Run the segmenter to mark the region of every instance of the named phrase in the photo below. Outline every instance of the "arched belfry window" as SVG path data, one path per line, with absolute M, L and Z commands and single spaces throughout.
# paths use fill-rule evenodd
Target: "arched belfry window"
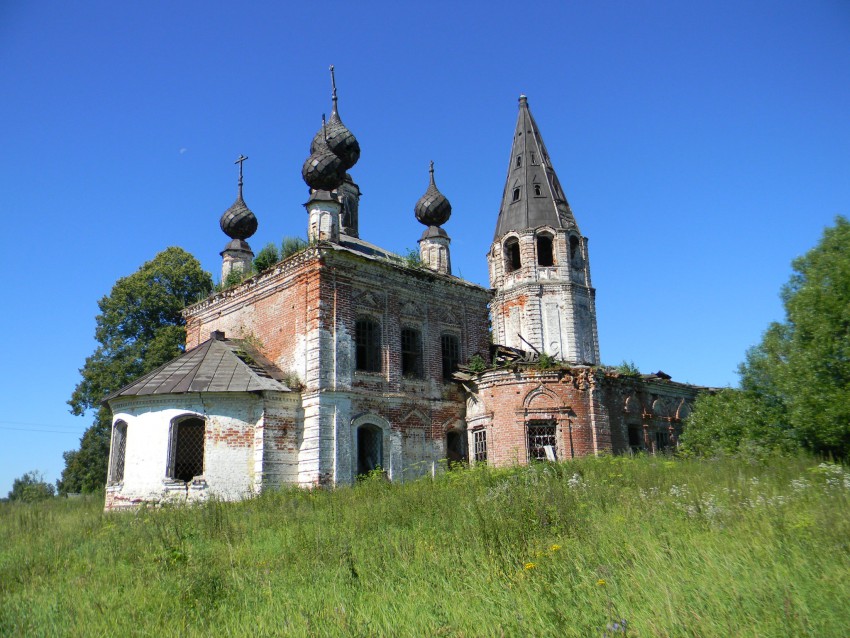
M 516 202 L 520 200 L 520 197 L 521 191 L 519 187 L 517 187 L 513 189 L 512 198 L 512 202 Z
M 520 251 L 519 242 L 517 238 L 513 237 L 506 240 L 504 245 L 505 263 L 505 268 L 506 272 L 511 272 L 520 268 L 521 264 Z
M 382 368 L 381 325 L 377 320 L 369 317 L 357 318 L 355 330 L 356 354 L 356 370 L 371 372 L 381 372 Z
M 171 426 L 171 432 L 169 454 L 168 477 L 178 480 L 188 482 L 204 473 L 205 420 L 197 417 L 190 417 L 174 421 Z
M 126 450 L 127 424 L 123 421 L 117 421 L 113 427 L 111 446 L 109 481 L 111 483 L 120 483 L 124 478 L 124 474 Z
M 574 235 L 570 237 L 570 260 L 572 268 L 582 268 L 584 264 L 582 256 L 581 245 L 579 238 Z
M 372 424 L 365 424 L 357 427 L 357 475 L 364 475 L 377 469 L 381 469 L 383 464 L 383 432 L 379 426 Z
M 516 167 L 521 167 L 522 165 L 522 157 L 521 155 L 517 155 L 516 158 Z
M 539 183 L 535 183 L 534 185 L 533 183 L 534 194 L 537 198 L 538 197 L 542 196 L 542 191 L 541 186 Z
M 540 267 L 550 267 L 554 265 L 553 248 L 553 238 L 547 234 L 542 234 L 537 236 L 537 262 Z

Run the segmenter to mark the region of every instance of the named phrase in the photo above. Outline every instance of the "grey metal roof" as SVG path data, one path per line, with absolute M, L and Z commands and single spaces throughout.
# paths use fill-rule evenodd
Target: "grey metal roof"
M 498 239 L 508 232 L 535 228 L 546 225 L 556 228 L 576 228 L 576 223 L 534 119 L 529 109 L 526 96 L 521 95 L 519 99 L 519 112 L 511 152 L 510 162 L 494 238 Z
M 287 392 L 291 390 L 281 382 L 284 375 L 278 368 L 254 348 L 244 341 L 225 339 L 223 333 L 216 332 L 206 341 L 107 397 L 104 401 L 120 397 L 205 392 L 253 392 L 270 390 Z

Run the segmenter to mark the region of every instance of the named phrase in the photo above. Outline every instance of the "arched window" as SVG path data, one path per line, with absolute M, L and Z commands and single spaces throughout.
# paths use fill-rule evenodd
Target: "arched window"
M 575 236 L 570 236 L 570 260 L 573 268 L 583 268 L 583 260 L 581 252 L 581 244 L 579 238 Z
M 505 268 L 506 272 L 511 272 L 520 268 L 521 266 L 520 249 L 518 239 L 513 237 L 505 241 L 504 245 L 505 261 Z
M 550 267 L 554 265 L 553 252 L 553 240 L 551 236 L 543 234 L 537 236 L 537 262 L 540 267 Z
M 513 189 L 512 200 L 512 202 L 516 202 L 519 201 L 520 197 L 520 188 L 518 187 Z
M 363 475 L 375 470 L 382 468 L 383 460 L 383 434 L 381 428 L 372 424 L 365 424 L 357 427 L 357 475 Z
M 402 328 L 401 333 L 402 377 L 415 378 L 419 379 L 423 377 L 422 353 L 421 332 L 413 328 Z
M 519 155 L 517 156 L 516 157 L 516 167 L 521 167 L 522 163 L 522 157 L 523 156 Z
M 197 476 L 204 474 L 205 422 L 202 418 L 190 417 L 173 422 L 171 428 L 168 477 L 178 480 L 188 482 Z
M 460 353 L 459 340 L 457 336 L 453 334 L 443 334 L 441 337 L 442 374 L 444 380 L 450 380 L 453 374 L 457 369 L 460 358 Z
M 534 191 L 534 195 L 538 197 L 543 195 L 542 194 L 541 185 L 536 183 L 533 185 Z
M 119 483 L 124 480 L 124 475 L 126 448 L 127 424 L 123 421 L 117 421 L 113 427 L 111 446 L 109 479 L 109 483 Z
M 357 318 L 355 331 L 356 351 L 356 369 L 368 372 L 382 372 L 381 326 L 379 322 L 369 317 Z

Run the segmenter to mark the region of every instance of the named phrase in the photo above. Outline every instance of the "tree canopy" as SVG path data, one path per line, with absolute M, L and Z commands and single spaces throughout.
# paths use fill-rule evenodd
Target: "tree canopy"
M 7 494 L 10 501 L 33 502 L 53 497 L 55 493 L 55 488 L 52 484 L 45 482 L 41 472 L 35 471 L 31 471 L 16 479 L 13 482 L 12 490 Z
M 59 483 L 61 492 L 86 492 L 100 489 L 106 483 L 111 419 L 109 409 L 101 405 L 103 398 L 177 356 L 183 351 L 185 342 L 185 324 L 181 312 L 184 307 L 208 295 L 212 288 L 212 279 L 193 256 L 178 247 L 169 247 L 141 266 L 138 271 L 117 281 L 108 295 L 98 301 L 95 336 L 98 346 L 80 370 L 81 378 L 68 402 L 74 415 L 82 415 L 91 409 L 95 409 L 95 422 L 82 436 L 79 450 L 64 453 L 66 465 Z
M 846 457 L 850 451 L 850 221 L 838 216 L 834 226 L 827 228 L 818 245 L 792 263 L 793 274 L 781 293 L 786 315 L 785 321 L 771 323 L 760 344 L 750 349 L 740 368 L 741 388 L 702 398 L 698 403 L 683 437 L 683 445 L 698 452 L 729 450 L 745 445 L 786 448 L 797 444 L 817 453 Z

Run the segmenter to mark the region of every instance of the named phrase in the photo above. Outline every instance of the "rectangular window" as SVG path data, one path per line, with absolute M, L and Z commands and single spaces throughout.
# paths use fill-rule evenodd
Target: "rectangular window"
M 188 418 L 172 424 L 171 448 L 170 453 L 170 477 L 179 480 L 188 482 L 197 476 L 203 475 L 204 467 L 205 421 L 198 418 Z
M 643 443 L 642 428 L 638 425 L 628 425 L 628 442 L 631 449 L 636 452 L 643 448 Z
M 369 372 L 381 372 L 382 368 L 381 335 L 381 326 L 379 322 L 370 318 L 361 318 L 356 321 L 355 339 L 356 343 L 356 369 Z
M 421 337 L 419 330 L 407 328 L 401 330 L 402 376 L 410 378 L 423 378 L 422 352 Z
M 444 380 L 451 380 L 453 374 L 457 369 L 460 358 L 459 340 L 457 336 L 450 334 L 443 334 L 441 338 L 442 366 L 442 375 Z
M 655 435 L 656 445 L 656 451 L 660 451 L 665 449 L 669 447 L 669 443 L 670 439 L 668 431 L 656 431 Z
M 487 441 L 486 430 L 482 430 L 474 431 L 473 436 L 473 442 L 474 446 L 473 451 L 473 458 L 475 462 L 487 462 Z
M 123 481 L 124 475 L 126 448 L 127 423 L 120 421 L 115 424 L 113 429 L 110 474 L 109 483 L 119 483 Z
M 554 421 L 548 420 L 542 420 L 540 421 L 529 421 L 527 424 L 527 438 L 528 460 L 547 460 L 546 450 L 546 446 L 551 446 L 553 452 L 557 458 L 556 435 L 556 425 Z

